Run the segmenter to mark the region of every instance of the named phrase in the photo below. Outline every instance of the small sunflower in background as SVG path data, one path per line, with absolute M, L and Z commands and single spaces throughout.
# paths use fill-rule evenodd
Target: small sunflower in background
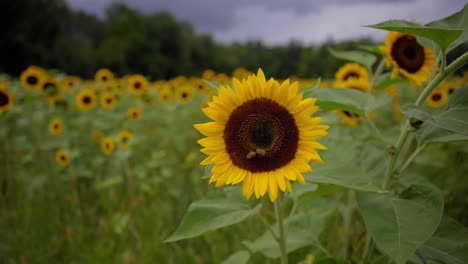
M 231 78 L 225 74 L 223 73 L 219 73 L 221 74 L 217 74 L 215 78 L 215 81 L 220 84 L 230 84 L 231 82 Z
M 435 57 L 434 53 L 431 49 L 424 47 L 417 42 L 416 36 L 409 34 L 397 32 L 390 32 L 386 38 L 385 43 L 380 49 L 385 53 L 385 61 L 387 66 L 392 68 L 391 77 L 394 78 L 398 75 L 402 75 L 419 86 L 420 86 L 430 79 L 435 62 Z
M 338 116 L 342 122 L 352 127 L 357 127 L 360 116 L 357 114 L 349 111 L 343 110 L 338 110 L 340 111 L 335 111 L 335 112 Z
M 95 130 L 97 131 L 94 131 L 92 136 L 94 141 L 99 143 L 105 136 L 105 133 L 104 132 L 100 130 Z
M 59 88 L 56 82 L 53 78 L 49 77 L 43 82 L 41 90 L 48 98 L 56 98 L 58 97 L 60 92 L 59 89 Z
M 48 126 L 48 130 L 50 134 L 55 136 L 59 135 L 63 132 L 64 126 L 64 125 L 61 119 L 57 118 L 54 118 L 50 120 Z
M 62 80 L 60 84 L 63 90 L 67 92 L 69 92 L 73 90 L 74 88 L 78 86 L 80 82 L 80 78 L 76 76 L 68 75 L 70 76 L 67 76 Z
M 41 92 L 42 87 L 43 83 L 47 77 L 47 74 L 45 70 L 37 66 L 32 65 L 34 66 L 29 66 L 26 70 L 21 73 L 20 78 L 21 85 L 27 90 L 30 91 L 34 91 Z
M 443 84 L 441 87 L 440 85 L 435 89 L 434 89 L 430 95 L 426 98 L 426 102 L 429 107 L 434 108 L 439 108 L 445 104 L 447 102 L 449 94 L 447 89 L 444 89 Z
M 242 67 L 237 67 L 233 72 L 233 78 L 235 78 L 241 81 L 241 80 L 246 79 L 249 75 L 253 74 L 246 69 Z
M 12 108 L 14 104 L 14 96 L 8 92 L 6 87 L 1 87 L 0 90 L 0 114 Z
M 213 80 L 216 75 L 216 74 L 213 70 L 209 69 L 205 69 L 207 70 L 203 71 L 202 75 L 202 79 L 209 80 Z
M 106 155 L 110 155 L 114 152 L 115 146 L 115 144 L 112 138 L 110 137 L 106 137 L 101 140 L 101 148 L 102 152 Z
M 242 184 L 243 195 L 248 199 L 254 194 L 257 199 L 268 193 L 270 201 L 276 201 L 279 191 L 291 191 L 291 182 L 297 181 L 305 183 L 302 173 L 312 170 L 308 162 L 324 163 L 316 150 L 327 149 L 316 140 L 326 135 L 328 126 L 320 124 L 321 117 L 311 117 L 318 109 L 313 98 L 302 100 L 302 95 L 298 93 L 298 82 L 290 84 L 288 79 L 281 84 L 272 78 L 266 81 L 263 71 L 259 69 L 257 75 L 251 75 L 241 82 L 233 78 L 233 89 L 226 87 L 220 87 L 218 93 L 203 111 L 213 121 L 208 123 L 193 125 L 197 130 L 206 137 L 197 142 L 202 146 L 201 152 L 209 156 L 200 163 L 203 165 L 214 164 L 210 183 L 216 182 L 215 187 L 226 185 Z
M 148 81 L 147 80 L 143 75 L 139 74 L 134 74 L 134 75 L 129 76 L 127 86 L 128 84 L 128 89 L 132 94 L 136 96 L 140 96 L 146 93 L 148 89 L 149 85 Z
M 210 92 L 211 88 L 206 82 L 200 79 L 192 79 L 191 82 L 191 84 L 198 93 L 203 94 L 207 94 Z
M 70 157 L 68 151 L 67 151 L 63 149 L 58 149 L 55 154 L 55 159 L 58 164 L 62 166 L 67 166 L 70 162 Z
M 128 143 L 132 140 L 134 136 L 131 132 L 127 130 L 122 130 L 124 131 L 119 132 L 118 136 L 120 143 L 120 148 L 122 149 L 126 149 L 128 147 Z
M 142 113 L 140 109 L 136 107 L 131 107 L 133 108 L 129 108 L 127 112 L 129 119 L 133 121 L 137 121 L 137 120 L 141 119 L 142 115 Z
M 106 68 L 101 68 L 103 69 L 99 69 L 95 74 L 95 81 L 100 84 L 103 85 L 105 85 L 111 82 L 114 78 L 114 74 L 110 70 Z
M 452 76 L 446 80 L 442 85 L 441 83 L 441 87 L 447 91 L 448 95 L 450 95 L 458 89 L 462 87 L 463 85 L 463 80 L 460 78 L 456 76 Z
M 176 97 L 178 101 L 182 104 L 186 104 L 190 103 L 193 99 L 193 91 L 191 87 L 191 86 L 186 84 L 186 85 L 181 86 L 176 92 Z
M 369 80 L 369 74 L 367 68 L 359 64 L 355 63 L 347 63 L 341 67 L 336 71 L 335 76 L 335 80 L 338 82 L 344 82 L 350 79 L 358 79 Z
M 163 88 L 162 88 L 158 91 L 158 95 L 160 102 L 164 104 L 168 104 L 168 103 L 172 102 L 173 98 L 173 93 L 172 89 L 168 86 L 167 85 Z
M 80 90 L 76 96 L 76 103 L 79 109 L 83 111 L 87 111 L 92 109 L 95 108 L 97 102 L 96 95 L 95 91 L 91 89 L 87 88 L 88 89 L 84 89 Z
M 101 98 L 100 103 L 103 108 L 109 110 L 114 108 L 117 102 L 117 101 L 113 93 L 109 92 L 105 92 L 101 94 Z

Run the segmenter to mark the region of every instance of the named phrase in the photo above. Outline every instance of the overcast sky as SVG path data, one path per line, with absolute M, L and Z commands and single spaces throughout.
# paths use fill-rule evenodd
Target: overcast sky
M 150 12 L 162 10 L 167 10 L 180 20 L 191 22 L 196 32 L 211 33 L 219 41 L 227 43 L 234 41 L 243 42 L 250 39 L 261 40 L 271 45 L 288 43 L 291 39 L 299 40 L 306 44 L 319 44 L 330 38 L 337 40 L 347 40 L 365 36 L 369 36 L 378 41 L 383 41 L 386 32 L 361 26 L 375 24 L 390 19 L 412 19 L 424 23 L 445 17 L 462 9 L 467 0 L 328 0 L 324 1 L 310 0 L 187 0 L 66 0 L 73 9 L 81 9 L 104 18 L 106 6 L 114 2 L 123 2 L 143 12 Z

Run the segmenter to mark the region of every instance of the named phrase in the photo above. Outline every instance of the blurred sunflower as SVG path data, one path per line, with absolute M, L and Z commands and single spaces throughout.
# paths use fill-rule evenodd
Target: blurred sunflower
M 170 87 L 166 86 L 158 91 L 158 94 L 160 102 L 164 104 L 168 104 L 168 103 L 172 102 L 173 98 L 173 93 Z
M 361 79 L 368 80 L 369 76 L 367 68 L 359 64 L 355 63 L 346 63 L 346 64 L 339 68 L 335 74 L 335 77 L 336 81 L 341 82 L 347 81 L 349 79 Z
M 130 140 L 133 139 L 133 133 L 130 132 L 126 130 L 122 130 L 124 131 L 119 132 L 118 136 L 120 143 L 120 148 L 122 149 L 126 149 Z
M 390 32 L 386 39 L 385 44 L 379 48 L 384 52 L 386 57 L 385 60 L 387 66 L 392 68 L 391 78 L 395 78 L 399 73 L 419 86 L 428 81 L 431 76 L 433 68 L 435 64 L 435 55 L 431 49 L 424 47 L 418 43 L 414 35 L 397 32 Z
M 42 88 L 42 85 L 46 78 L 47 78 L 47 74 L 45 70 L 37 66 L 29 66 L 26 70 L 21 73 L 20 78 L 21 83 L 24 88 L 29 91 L 33 91 L 32 90 L 40 92 Z
M 61 119 L 57 118 L 54 118 L 50 120 L 48 126 L 48 130 L 50 134 L 55 136 L 59 135 L 63 132 L 64 126 L 64 125 Z
M 95 81 L 102 85 L 108 84 L 108 83 L 112 81 L 114 77 L 113 72 L 106 68 L 101 68 L 103 69 L 99 69 L 95 74 Z
M 49 77 L 43 82 L 41 91 L 49 98 L 57 98 L 59 94 L 59 88 L 56 82 L 53 78 Z
M 117 101 L 113 93 L 109 92 L 106 92 L 102 93 L 100 102 L 102 107 L 105 109 L 113 109 L 115 106 Z
M 63 149 L 58 149 L 55 154 L 55 159 L 58 164 L 62 166 L 67 166 L 70 162 L 70 158 L 68 153 L 69 152 Z
M 370 84 L 368 79 L 360 79 L 354 78 L 350 78 L 344 81 L 336 81 L 334 85 L 337 88 L 349 88 L 357 90 L 363 92 L 368 92 L 370 87 Z
M 6 88 L 2 87 L 1 89 L 0 87 L 0 114 L 12 108 L 13 106 L 14 96 L 8 92 Z
M 193 79 L 191 82 L 192 85 L 198 93 L 203 94 L 207 94 L 209 93 L 211 89 L 209 85 L 204 81 L 200 79 Z
M 250 72 L 246 69 L 242 67 L 237 67 L 233 72 L 233 78 L 240 80 L 246 79 L 252 73 Z
M 105 155 L 111 155 L 113 152 L 115 148 L 115 144 L 112 138 L 110 137 L 106 137 L 101 140 L 101 149 Z
M 214 71 L 210 69 L 206 69 L 202 74 L 202 79 L 209 80 L 213 80 L 215 76 L 216 75 Z
M 384 90 L 385 93 L 389 95 L 393 98 L 398 98 L 400 93 L 399 89 L 394 85 L 391 85 L 387 86 Z
M 357 127 L 358 125 L 359 115 L 355 113 L 343 110 L 338 110 L 340 111 L 335 111 L 335 112 L 341 120 L 344 123 L 348 125 L 353 127 Z
M 128 79 L 128 88 L 131 93 L 136 96 L 140 96 L 147 92 L 149 85 L 148 81 L 147 80 L 143 75 L 139 74 L 133 74 L 135 75 L 131 75 Z
M 314 105 L 316 100 L 311 98 L 302 100 L 302 94 L 297 94 L 298 88 L 297 82 L 290 84 L 288 79 L 281 84 L 272 78 L 267 82 L 261 68 L 256 75 L 251 75 L 241 83 L 238 79 L 233 79 L 233 89 L 226 87 L 219 88 L 218 93 L 203 111 L 213 122 L 194 125 L 196 129 L 207 137 L 197 141 L 204 148 L 200 151 L 209 156 L 200 163 L 206 165 L 214 163 L 209 183 L 216 182 L 216 187 L 228 184 L 237 184 L 241 183 L 244 196 L 248 199 L 254 194 L 257 199 L 268 193 L 271 201 L 275 201 L 278 195 L 278 188 L 282 191 L 291 191 L 291 181 L 305 182 L 302 173 L 313 170 L 309 165 L 310 161 L 323 163 L 316 149 L 327 149 L 322 145 L 315 141 L 326 135 L 328 126 L 320 125 L 321 117 L 311 117 L 319 108 Z
M 135 107 L 133 107 L 128 109 L 127 113 L 130 120 L 135 121 L 139 120 L 142 116 L 142 113 L 140 109 Z
M 226 74 L 222 73 L 219 73 L 221 74 L 216 75 L 215 80 L 217 83 L 222 84 L 230 84 L 231 82 L 230 76 L 229 78 Z
M 76 97 L 76 102 L 79 109 L 83 111 L 87 111 L 92 109 L 95 108 L 97 102 L 96 97 L 96 93 L 91 89 L 83 89 L 81 90 L 80 90 Z
M 105 133 L 104 132 L 100 130 L 97 130 L 93 132 L 93 140 L 97 142 L 101 142 L 101 140 L 105 137 Z
M 66 76 L 61 82 L 61 86 L 64 91 L 69 92 L 75 88 L 80 82 L 80 78 L 76 76 L 68 75 L 70 76 Z
M 182 85 L 176 92 L 176 97 L 178 101 L 182 104 L 186 104 L 192 101 L 193 97 L 193 91 L 190 85 Z
M 448 90 L 443 88 L 443 86 L 438 86 L 437 88 L 433 90 L 431 94 L 426 98 L 426 102 L 429 107 L 434 108 L 439 108 L 445 104 L 448 99 L 449 93 L 448 95 Z

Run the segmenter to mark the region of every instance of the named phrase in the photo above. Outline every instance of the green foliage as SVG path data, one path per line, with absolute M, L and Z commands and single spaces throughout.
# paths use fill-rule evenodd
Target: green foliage
M 361 51 L 340 51 L 329 48 L 329 52 L 335 57 L 341 59 L 354 62 L 359 63 L 366 66 L 369 71 L 372 70 L 372 66 L 373 66 L 377 59 L 378 58 L 374 55 L 370 53 Z
M 234 253 L 227 258 L 227 259 L 220 263 L 223 264 L 245 264 L 248 262 L 250 255 L 248 251 L 243 250 Z

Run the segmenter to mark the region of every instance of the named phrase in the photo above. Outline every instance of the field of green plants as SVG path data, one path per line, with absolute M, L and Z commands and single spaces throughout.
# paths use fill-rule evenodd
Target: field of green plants
M 362 45 L 356 50 L 328 49 L 329 53 L 343 62 L 332 79 L 290 77 L 285 80 L 266 75 L 261 69 L 236 68 L 232 73 L 206 69 L 201 76 L 182 76 L 156 80 L 141 74 L 118 75 L 103 66 L 92 80 L 35 65 L 28 66 L 19 76 L 0 74 L 0 263 L 308 263 L 468 263 L 468 144 L 468 54 L 466 50 L 453 58 L 453 51 L 468 41 L 468 6 L 451 16 L 424 25 L 400 20 L 386 21 L 369 27 L 389 32 L 381 45 Z

